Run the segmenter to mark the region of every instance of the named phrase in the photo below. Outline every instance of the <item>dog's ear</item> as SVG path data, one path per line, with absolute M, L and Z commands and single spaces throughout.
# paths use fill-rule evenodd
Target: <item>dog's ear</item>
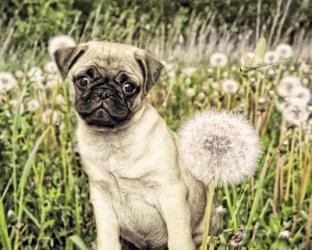
M 164 66 L 157 60 L 151 55 L 149 53 L 145 52 L 139 53 L 141 52 L 134 52 L 134 57 L 138 63 L 142 71 L 144 80 L 144 86 L 145 86 L 144 90 L 145 94 L 156 84 L 159 79 L 163 68 Z
M 86 52 L 87 48 L 87 46 L 80 46 L 76 47 L 70 47 L 58 49 L 54 54 L 54 59 L 64 81 L 68 73 L 71 68 L 80 57 Z

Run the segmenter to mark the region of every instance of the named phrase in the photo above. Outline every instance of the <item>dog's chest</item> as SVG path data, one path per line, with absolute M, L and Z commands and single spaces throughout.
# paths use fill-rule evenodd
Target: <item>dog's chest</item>
M 103 182 L 105 190 L 110 193 L 114 208 L 120 224 L 122 237 L 142 247 L 147 246 L 144 244 L 160 245 L 165 244 L 167 235 L 165 224 L 160 214 L 157 193 L 157 173 L 153 167 L 158 165 L 148 155 L 148 146 L 143 143 L 133 143 L 130 145 L 121 142 L 112 143 L 108 143 L 103 140 L 95 140 L 91 143 L 84 143 L 78 146 L 83 162 L 84 167 L 89 177 L 95 181 Z M 145 153 L 148 157 L 144 157 Z

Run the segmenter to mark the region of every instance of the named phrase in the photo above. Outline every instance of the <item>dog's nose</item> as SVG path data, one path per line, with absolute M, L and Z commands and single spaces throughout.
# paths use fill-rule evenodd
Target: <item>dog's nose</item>
M 111 95 L 107 92 L 109 91 L 102 91 L 98 93 L 98 98 L 99 96 L 102 100 L 105 99 L 106 99 Z

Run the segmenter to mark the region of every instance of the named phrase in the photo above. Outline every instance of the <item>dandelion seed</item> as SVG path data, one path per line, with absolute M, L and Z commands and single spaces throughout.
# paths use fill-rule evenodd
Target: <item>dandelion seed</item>
M 37 100 L 33 99 L 34 100 L 30 100 L 27 104 L 27 110 L 31 112 L 34 112 L 38 110 L 40 106 L 39 102 Z
M 194 89 L 192 88 L 188 88 L 186 91 L 186 95 L 189 97 L 194 97 L 196 93 Z
M 299 87 L 294 89 L 294 90 L 291 96 L 292 97 L 296 98 L 300 100 L 304 103 L 308 104 L 310 102 L 311 98 L 311 92 L 308 88 L 304 87 L 300 87 L 302 86 Z
M 54 53 L 59 49 L 68 47 L 72 47 L 76 46 L 76 44 L 74 40 L 70 37 L 66 35 L 58 35 L 60 36 L 56 36 L 50 39 L 48 45 L 48 51 L 50 55 L 53 59 L 54 55 Z
M 285 106 L 282 111 L 286 121 L 291 125 L 300 126 L 305 122 L 307 121 L 309 117 L 309 113 L 306 108 L 303 108 L 299 106 L 296 106 L 289 104 Z
M 188 67 L 183 69 L 182 68 L 182 73 L 189 77 L 190 77 L 195 73 L 196 69 L 197 68 L 192 67 Z
M 38 67 L 34 67 L 32 68 L 28 71 L 27 75 L 32 82 L 37 84 L 40 85 L 42 84 L 44 79 L 42 70 L 40 70 L 42 69 Z
M 2 93 L 10 91 L 17 86 L 17 82 L 14 76 L 9 72 L 0 72 L 0 93 Z
M 279 44 L 276 48 L 275 50 L 279 57 L 279 58 L 284 59 L 288 59 L 292 57 L 293 55 L 293 51 L 292 47 L 288 44 Z
M 64 97 L 62 95 L 58 94 L 56 97 L 56 104 L 58 104 L 60 106 L 66 105 L 64 104 L 66 103 Z
M 228 58 L 227 57 L 224 53 L 216 52 L 217 53 L 213 53 L 210 58 L 210 62 L 211 66 L 216 67 L 222 67 L 226 66 L 228 62 Z
M 55 110 L 47 109 L 47 110 L 43 112 L 41 116 L 41 120 L 43 124 L 50 124 L 48 123 L 52 122 L 52 124 L 58 124 L 60 121 L 61 116 L 60 112 Z
M 279 233 L 279 238 L 284 239 L 288 239 L 290 236 L 290 232 L 286 230 L 282 231 Z
M 299 78 L 295 76 L 285 76 L 281 81 L 277 88 L 277 90 L 278 94 L 284 97 L 291 96 L 295 92 L 298 87 L 301 87 L 301 83 Z
M 202 92 L 201 91 L 198 95 L 198 99 L 201 101 L 203 101 L 205 98 L 205 94 Z
M 277 63 L 278 61 L 278 57 L 279 57 L 277 53 L 273 51 L 267 51 L 264 56 L 264 63 L 268 64 Z
M 218 206 L 216 209 L 216 212 L 217 214 L 222 216 L 223 215 L 227 213 L 227 209 L 225 208 L 221 205 L 222 206 Z
M 263 104 L 266 102 L 266 98 L 264 97 L 259 97 L 258 99 L 258 103 Z
M 222 85 L 221 83 L 222 89 L 224 92 L 233 94 L 236 93 L 239 87 L 238 83 L 236 81 L 229 79 L 222 81 Z
M 15 72 L 15 74 L 16 78 L 20 79 L 24 77 L 25 75 L 23 71 L 19 70 Z
M 44 71 L 49 74 L 52 74 L 57 73 L 58 70 L 57 67 L 56 63 L 53 61 L 51 61 L 47 63 L 44 65 Z
M 182 128 L 180 132 L 181 142 L 181 154 L 186 166 L 193 175 L 207 185 L 211 182 L 217 184 L 233 184 L 241 182 L 245 177 L 253 175 L 255 170 L 260 152 L 259 145 L 259 140 L 254 130 L 249 123 L 244 120 L 241 116 L 224 111 L 219 113 L 215 111 L 207 111 L 197 114 L 194 118 L 189 120 Z
M 211 84 L 212 88 L 216 89 L 217 90 L 218 90 L 220 86 L 218 82 L 212 82 Z

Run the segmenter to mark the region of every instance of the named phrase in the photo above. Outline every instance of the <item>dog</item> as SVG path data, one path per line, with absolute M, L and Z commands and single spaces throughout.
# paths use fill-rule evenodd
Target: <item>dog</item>
M 180 156 L 180 144 L 179 139 L 174 132 L 169 129 L 166 123 L 148 102 L 146 96 L 159 79 L 163 68 L 161 63 L 146 51 L 130 45 L 97 41 L 93 41 L 73 47 L 60 49 L 55 52 L 54 57 L 58 68 L 64 80 L 67 77 L 72 80 L 71 89 L 73 105 L 78 121 L 77 135 L 78 147 L 84 169 L 89 178 L 91 202 L 94 208 L 97 232 L 97 250 L 143 249 L 160 250 L 194 250 L 200 245 L 203 228 L 203 218 L 206 201 L 206 189 L 204 185 L 190 174 L 184 166 Z

